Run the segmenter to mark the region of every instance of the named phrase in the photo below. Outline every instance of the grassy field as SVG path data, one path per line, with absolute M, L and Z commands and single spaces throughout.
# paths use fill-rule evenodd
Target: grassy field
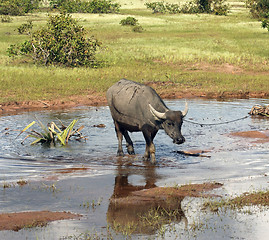
M 122 6 L 120 14 L 73 14 L 74 18 L 78 19 L 80 24 L 87 29 L 89 36 L 93 35 L 103 43 L 103 47 L 98 53 L 97 58 L 106 61 L 105 66 L 98 69 L 80 68 L 70 69 L 58 67 L 52 67 L 36 66 L 22 59 L 13 59 L 8 57 L 6 51 L 10 44 L 21 42 L 30 37 L 18 34 L 17 27 L 29 20 L 33 20 L 34 30 L 45 25 L 48 13 L 35 13 L 18 17 L 12 17 L 12 23 L 0 23 L 0 103 L 12 101 L 39 100 L 50 100 L 58 98 L 65 98 L 71 95 L 82 95 L 94 91 L 103 95 L 109 86 L 121 78 L 126 78 L 141 82 L 173 82 L 173 91 L 199 91 L 221 93 L 226 91 L 231 92 L 269 92 L 269 32 L 261 27 L 260 22 L 252 18 L 242 2 L 230 2 L 232 8 L 228 16 L 219 16 L 204 14 L 188 14 L 168 15 L 152 14 L 150 10 L 145 9 L 144 0 L 135 0 L 131 2 L 124 0 L 117 0 Z M 118 23 L 128 16 L 135 17 L 143 28 L 143 32 L 134 32 L 130 26 L 122 26 Z M 162 84 L 162 88 L 170 88 L 171 85 Z

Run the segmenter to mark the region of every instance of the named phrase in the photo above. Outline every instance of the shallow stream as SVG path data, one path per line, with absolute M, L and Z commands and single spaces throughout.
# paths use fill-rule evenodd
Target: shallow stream
M 0 212 L 30 211 L 35 210 L 68 211 L 80 213 L 84 216 L 81 220 L 54 222 L 43 228 L 25 229 L 18 232 L 0 231 L 0 239 L 69 239 L 84 239 L 77 236 L 87 231 L 99 235 L 106 232 L 109 200 L 115 189 L 115 183 L 117 176 L 127 176 L 128 182 L 134 186 L 142 186 L 148 183 L 159 186 L 169 186 L 193 183 L 214 182 L 224 183 L 223 188 L 214 191 L 219 194 L 231 196 L 256 189 L 268 189 L 269 161 L 269 142 L 263 142 L 258 139 L 236 137 L 228 134 L 233 132 L 248 131 L 263 131 L 269 129 L 269 119 L 258 117 L 250 117 L 227 124 L 218 124 L 247 116 L 253 104 L 269 104 L 269 99 L 258 99 L 222 101 L 198 99 L 188 100 L 189 106 L 188 120 L 203 124 L 213 123 L 217 125 L 202 125 L 183 122 L 182 133 L 187 141 L 181 145 L 174 145 L 169 137 L 163 131 L 159 131 L 155 139 L 157 164 L 154 168 L 142 160 L 145 148 L 145 143 L 141 133 L 135 133 L 129 134 L 133 141 L 136 154 L 133 158 L 128 156 L 121 158 L 116 157 L 117 147 L 117 141 L 113 124 L 108 107 L 80 107 L 64 111 L 40 111 L 0 117 L 0 186 L 13 186 L 0 188 Z M 201 201 L 190 198 L 185 198 L 181 205 L 190 223 L 205 221 L 210 227 L 191 235 L 182 222 L 175 225 L 175 233 L 164 233 L 165 239 L 173 239 L 180 234 L 180 239 L 208 239 L 208 236 L 219 236 L 219 239 L 229 239 L 233 237 L 241 239 L 266 239 L 269 233 L 269 223 L 268 210 L 256 217 L 247 217 L 237 214 L 236 218 L 225 214 L 219 219 L 214 215 L 200 214 L 199 208 Z M 85 142 L 70 141 L 68 145 L 63 147 L 59 145 L 52 147 L 38 145 L 32 146 L 29 138 L 22 146 L 21 142 L 27 134 L 25 133 L 16 138 L 19 132 L 14 130 L 21 130 L 33 121 L 36 117 L 45 124 L 52 121 L 57 122 L 57 117 L 65 124 L 69 124 L 73 119 L 78 118 L 77 127 L 84 125 L 82 132 L 89 139 Z M 184 100 L 170 100 L 165 101 L 169 108 L 175 110 L 184 109 Z M 203 157 L 187 156 L 178 153 L 179 150 L 204 150 Z M 143 239 L 160 237 L 159 232 L 148 234 L 143 233 L 131 235 L 134 239 Z M 23 187 L 15 186 L 17 181 L 22 180 L 30 183 Z M 113 239 L 125 239 L 125 234 L 115 234 Z M 65 172 L 64 169 L 85 169 L 86 170 Z M 104 124 L 103 129 L 93 125 Z M 37 124 L 33 128 L 40 131 Z

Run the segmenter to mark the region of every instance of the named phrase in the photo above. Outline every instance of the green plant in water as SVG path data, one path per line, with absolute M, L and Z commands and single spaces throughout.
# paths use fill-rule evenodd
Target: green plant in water
M 85 139 L 79 131 L 85 127 L 83 126 L 76 130 L 73 130 L 75 124 L 77 123 L 78 119 L 74 119 L 66 128 L 61 122 L 62 126 L 60 129 L 54 122 L 51 122 L 47 128 L 42 122 L 37 119 L 37 121 L 39 125 L 43 131 L 42 132 L 38 132 L 34 130 L 31 130 L 21 143 L 23 144 L 24 141 L 29 137 L 31 137 L 37 139 L 30 144 L 32 145 L 40 143 L 54 144 L 55 146 L 56 141 L 59 141 L 63 146 L 67 144 L 69 140 L 72 136 L 76 136 L 78 138 L 75 140 Z M 36 121 L 34 121 L 31 123 L 23 129 L 17 137 L 28 130 L 28 129 L 36 123 Z

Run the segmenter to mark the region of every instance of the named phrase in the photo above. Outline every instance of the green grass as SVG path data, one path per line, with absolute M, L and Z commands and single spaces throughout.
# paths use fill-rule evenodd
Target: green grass
M 94 91 L 104 94 L 108 87 L 118 80 L 123 77 L 142 82 L 153 81 L 173 81 L 179 89 L 210 92 L 238 91 L 249 92 L 269 92 L 269 34 L 267 30 L 261 28 L 260 23 L 256 19 L 252 19 L 242 2 L 231 2 L 232 10 L 228 16 L 217 16 L 205 14 L 187 15 L 183 14 L 175 15 L 168 15 L 152 14 L 144 5 L 144 1 L 135 0 L 131 2 L 123 0 L 118 0 L 122 5 L 121 14 L 72 14 L 88 31 L 89 36 L 93 35 L 102 42 L 104 47 L 98 54 L 98 58 L 107 62 L 105 66 L 99 69 L 71 69 L 55 67 L 36 66 L 21 59 L 12 60 L 7 56 L 6 49 L 12 44 L 24 41 L 28 36 L 18 34 L 17 27 L 29 20 L 33 20 L 34 29 L 44 26 L 48 15 L 44 13 L 36 13 L 14 18 L 11 23 L 0 23 L 0 102 L 34 100 L 46 100 L 60 98 L 65 98 L 71 95 L 81 95 Z M 122 26 L 118 23 L 128 16 L 135 17 L 144 30 L 142 33 L 133 32 L 130 26 Z

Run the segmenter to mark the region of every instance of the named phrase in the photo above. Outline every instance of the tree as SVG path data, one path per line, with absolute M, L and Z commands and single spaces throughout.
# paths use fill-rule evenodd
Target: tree
M 269 18 L 269 0 L 247 0 L 246 5 L 249 9 L 250 7 L 250 13 L 251 13 L 253 17 L 261 19 L 262 18 Z
M 18 15 L 22 15 L 26 13 L 30 12 L 35 9 L 38 9 L 39 5 L 39 3 L 43 0 L 0 0 L 0 14 L 5 15 L 14 15 L 14 16 Z

